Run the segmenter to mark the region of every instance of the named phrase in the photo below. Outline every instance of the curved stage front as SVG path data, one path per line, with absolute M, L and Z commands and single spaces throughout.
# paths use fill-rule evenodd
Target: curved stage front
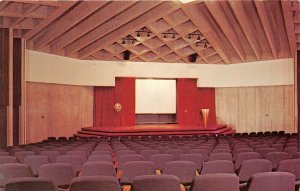
M 194 126 L 181 126 L 174 124 L 154 124 L 148 125 L 123 126 L 125 127 L 88 127 L 82 128 L 82 130 L 78 132 L 75 136 L 87 137 L 94 136 L 111 136 L 109 137 L 118 136 L 128 136 L 161 135 L 191 135 L 195 134 L 200 135 L 204 135 L 221 134 L 226 135 L 235 133 L 236 131 L 225 125 L 214 125 L 206 127 Z

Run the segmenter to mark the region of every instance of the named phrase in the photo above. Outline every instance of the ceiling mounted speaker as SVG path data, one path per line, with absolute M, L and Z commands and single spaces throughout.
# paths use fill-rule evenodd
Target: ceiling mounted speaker
M 196 53 L 192 54 L 189 56 L 189 62 L 196 62 L 198 54 Z
M 126 50 L 123 52 L 123 56 L 124 60 L 129 60 L 130 58 L 130 54 L 132 53 L 128 50 Z

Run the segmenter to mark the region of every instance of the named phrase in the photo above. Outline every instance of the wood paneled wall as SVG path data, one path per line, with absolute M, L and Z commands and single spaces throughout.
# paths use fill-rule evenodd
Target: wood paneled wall
M 294 85 L 287 85 L 285 86 L 277 86 L 255 87 L 225 88 L 216 88 L 215 97 L 216 95 L 216 108 L 217 120 L 219 124 L 226 124 L 240 132 L 276 131 L 283 130 L 287 132 L 295 132 L 296 130 L 294 124 L 295 115 L 294 104 Z
M 300 110 L 300 94 L 299 96 L 300 90 L 300 50 L 297 50 L 295 57 L 295 79 L 296 93 L 295 91 L 296 100 L 295 98 L 296 104 L 294 105 L 298 106 L 296 108 L 297 111 L 296 116 L 296 125 L 298 130 L 299 142 L 300 142 Z
M 26 142 L 29 143 L 40 141 L 50 136 L 71 136 L 82 127 L 93 126 L 93 87 L 80 86 L 64 85 L 41 83 L 26 82 Z
M 22 102 L 22 68 L 24 45 L 21 38 L 14 38 L 13 41 L 13 145 L 19 145 L 20 131 L 20 125 L 21 125 L 20 121 L 21 117 L 20 114 L 21 110 L 20 110 Z
M 7 108 L 9 105 L 9 57 L 10 51 L 9 34 L 9 30 L 7 29 L 0 29 L 0 148 L 8 146 L 7 145 L 7 122 L 8 124 L 7 115 L 8 113 Z

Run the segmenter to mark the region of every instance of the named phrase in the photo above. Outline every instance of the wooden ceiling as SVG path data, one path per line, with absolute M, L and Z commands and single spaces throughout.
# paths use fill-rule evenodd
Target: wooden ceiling
M 80 59 L 103 60 L 124 60 L 124 51 L 129 50 L 130 54 L 129 61 L 160 62 L 189 62 L 194 59 L 196 63 L 228 64 L 293 57 L 296 48 L 300 49 L 300 1 L 275 0 L 271 1 L 200 1 L 184 4 L 178 1 L 40 1 L 0 1 L 0 28 L 14 28 L 14 36 L 27 38 L 28 49 Z

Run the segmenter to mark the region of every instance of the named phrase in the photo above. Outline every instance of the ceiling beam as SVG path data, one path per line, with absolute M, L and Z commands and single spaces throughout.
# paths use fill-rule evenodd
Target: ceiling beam
M 23 5 L 20 3 L 10 2 L 3 7 L 2 8 L 0 12 L 0 16 L 7 17 L 22 17 L 23 13 L 22 12 Z
M 51 42 L 51 52 L 54 53 L 60 50 L 80 37 L 102 24 L 109 19 L 123 11 L 137 2 L 135 1 L 116 1 L 110 3 L 106 6 L 99 10 L 91 16 L 82 22 L 77 25 L 69 31 L 65 33 L 61 36 L 56 39 L 52 44 Z M 116 11 L 111 11 L 114 10 Z
M 87 59 L 92 56 L 93 57 L 97 59 L 98 60 L 102 60 L 100 61 L 104 60 L 108 60 L 105 58 L 97 52 L 98 53 L 95 53 L 91 55 L 88 57 L 87 58 Z M 113 57 L 112 55 L 111 57 Z
M 294 11 L 292 12 L 293 18 L 293 22 L 296 23 L 300 23 L 300 11 Z
M 230 6 L 229 2 L 227 1 L 221 1 L 220 4 L 227 18 L 230 22 L 231 26 L 233 27 L 233 31 L 235 32 L 236 37 L 243 48 L 243 52 L 245 53 L 245 58 L 246 62 L 255 60 L 259 60 L 256 56 L 249 43 L 236 17 Z
M 220 54 L 217 54 L 210 56 L 206 58 L 209 62 L 210 63 L 214 63 L 222 60 L 222 58 L 218 55 Z
M 19 18 L 9 27 L 13 28 L 18 25 L 21 21 L 23 21 L 28 14 L 35 10 L 40 6 L 36 4 L 34 5 L 33 5 L 28 9 L 26 10 L 22 16 L 22 17 Z
M 275 37 L 274 32 L 272 29 L 269 18 L 268 17 L 266 10 L 266 8 L 263 1 L 254 1 L 255 4 L 259 15 L 268 41 L 273 55 L 276 60 L 277 56 L 277 50 Z
M 35 49 L 39 50 L 40 49 L 56 38 L 75 25 L 98 9 L 100 8 L 108 2 L 106 1 L 82 1 L 75 7 L 54 23 L 42 34 L 36 39 L 34 39 L 34 45 Z
M 68 2 L 64 2 L 62 6 L 58 8 L 57 9 L 57 10 L 53 12 L 50 16 L 39 24 L 33 29 L 26 33 L 25 33 L 23 37 L 26 39 L 30 39 L 34 37 L 35 35 L 41 31 L 51 23 L 57 18 L 63 14 L 63 13 L 69 9 L 78 2 L 74 1 L 66 1 Z
M 252 29 L 255 35 L 255 38 L 259 45 L 261 49 L 261 59 L 263 60 L 274 59 L 274 57 L 268 41 L 266 35 L 266 34 L 262 25 L 262 23 L 256 7 L 254 1 L 243 1 L 244 6 L 248 15 L 248 21 L 249 23 L 252 27 Z M 272 3 L 272 1 L 268 1 L 271 3 Z
M 260 61 L 261 57 L 261 49 L 257 41 L 256 42 L 255 34 L 252 29 L 248 21 L 248 17 L 244 6 L 242 1 L 238 1 L 230 0 L 229 2 L 231 7 L 232 7 L 234 14 L 235 12 L 236 17 L 240 24 L 242 29 L 244 32 L 248 41 L 249 41 L 251 47 L 256 56 Z
M 294 11 L 299 11 L 300 9 L 300 5 L 298 4 L 295 5 L 294 3 L 293 7 L 291 4 L 291 9 L 289 10 Z M 293 1 L 289 1 L 290 3 Z M 283 1 L 282 0 L 282 2 L 283 2 Z
M 186 15 L 188 15 L 193 22 L 199 29 L 203 34 L 205 37 L 217 52 L 224 61 L 224 62 L 228 64 L 231 63 L 230 56 L 226 49 L 226 48 L 223 43 L 223 42 L 219 36 L 215 31 L 213 27 L 202 11 L 203 10 L 205 9 L 199 9 L 200 4 L 189 4 L 182 7 L 182 8 Z
M 150 10 L 154 7 L 161 3 L 162 2 L 156 1 L 147 1 L 145 2 L 141 1 L 136 4 L 110 19 L 106 22 L 87 34 L 71 44 L 65 48 L 65 51 L 66 55 L 71 55 L 78 51 L 87 46 L 88 47 L 95 43 L 95 41 L 96 41 L 106 35 L 110 35 L 112 31 L 117 30 L 115 29 L 121 28 L 121 26 L 127 23 L 131 20 L 143 15 L 143 13 L 144 13 Z M 118 38 L 116 41 L 120 39 L 123 36 L 118 35 L 114 38 Z
M 101 51 L 103 52 L 98 51 L 100 52 L 96 52 L 93 54 L 91 55 L 99 59 L 108 60 L 108 59 L 113 57 L 114 55 L 106 51 Z
M 38 4 L 48 6 L 52 6 L 57 7 L 61 6 L 63 2 L 62 1 L 52 0 L 31 0 L 27 1 L 21 0 L 14 0 L 12 1 L 21 3 L 34 4 Z
M 206 49 L 205 49 L 201 51 L 201 54 L 203 58 L 206 58 L 213 55 L 217 54 L 217 52 L 213 49 L 215 48 L 211 47 Z
M 202 58 L 202 54 L 201 56 L 200 52 L 194 43 L 187 42 L 187 43 L 189 46 L 194 52 L 195 54 L 196 52 L 198 56 L 197 60 L 201 59 L 204 60 L 204 62 L 208 63 L 207 60 L 204 59 L 206 58 Z M 173 21 L 165 18 L 169 15 L 165 16 L 164 19 L 172 28 L 176 28 L 177 24 L 176 26 Z M 178 35 L 182 37 L 186 36 L 186 34 L 184 34 L 184 31 L 176 29 L 173 30 L 178 34 Z M 155 32 L 156 31 L 152 31 L 152 33 L 154 33 L 160 40 L 165 41 L 163 37 Z M 168 47 L 172 47 L 173 43 L 173 41 L 167 41 L 166 44 Z M 179 56 L 178 50 L 175 50 L 175 51 Z M 164 60 L 166 60 L 162 57 L 159 57 Z M 151 51 L 156 52 L 155 50 L 151 50 Z M 187 57 L 187 63 L 189 59 Z M 176 12 L 175 10 L 174 12 Z M 172 14 L 171 12 L 170 14 Z M 186 56 L 188 56 L 187 54 Z
M 102 38 L 98 40 L 81 50 L 78 55 L 79 58 L 83 59 L 97 51 L 102 49 L 108 45 L 109 44 L 118 41 L 120 38 L 125 36 L 145 26 L 150 23 L 151 23 L 168 14 L 179 8 L 180 3 L 176 3 L 171 1 L 170 2 L 166 1 L 167 2 L 163 2 L 157 6 L 141 15 L 133 20 L 127 23 L 121 27 Z
M 270 14 L 269 17 L 271 21 L 272 24 L 271 25 L 275 35 L 275 38 L 277 46 L 278 54 L 277 53 L 278 58 L 282 58 L 293 57 L 290 55 L 292 55 L 290 50 L 288 38 L 288 34 L 287 34 L 285 25 L 284 16 L 282 12 L 282 6 L 280 1 L 272 1 L 266 10 Z
M 206 1 L 205 4 L 210 12 L 213 16 L 220 27 L 226 36 L 228 40 L 232 45 L 235 50 L 243 62 L 245 62 L 246 61 L 245 54 L 243 47 L 240 42 L 240 39 L 238 39 L 238 36 L 234 30 L 234 28 L 231 24 L 231 21 L 229 21 L 220 4 L 220 2 L 216 1 Z
M 293 17 L 293 13 L 291 10 L 291 1 L 289 1 L 281 0 L 282 10 L 284 18 L 286 30 L 287 36 L 288 38 L 291 55 L 294 57 L 295 52 L 296 48 L 295 30 L 294 26 Z
M 24 30 L 29 29 L 33 29 L 36 24 L 36 21 L 33 19 L 28 19 L 24 20 L 18 24 L 17 25 L 13 25 L 15 26 L 10 28 L 19 29 L 26 29 Z
M 0 11 L 6 7 L 8 5 L 9 1 L 4 1 L 0 2 Z
M 13 37 L 16 38 L 22 38 L 22 29 L 14 29 L 13 32 Z

